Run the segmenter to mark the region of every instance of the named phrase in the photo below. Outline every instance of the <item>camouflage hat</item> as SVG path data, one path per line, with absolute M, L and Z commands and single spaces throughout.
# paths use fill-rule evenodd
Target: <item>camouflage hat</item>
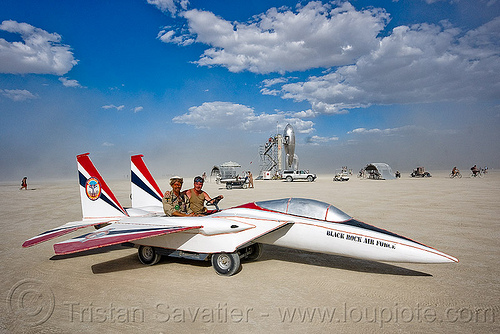
M 180 182 L 182 185 L 183 181 L 183 178 L 179 176 L 174 176 L 170 178 L 170 185 L 172 185 L 176 182 Z

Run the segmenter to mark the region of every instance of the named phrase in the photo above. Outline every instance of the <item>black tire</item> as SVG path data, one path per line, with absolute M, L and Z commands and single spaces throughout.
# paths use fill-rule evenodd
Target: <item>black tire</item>
M 314 178 L 312 176 L 308 176 L 307 179 L 309 182 L 313 182 L 314 180 Z
M 259 243 L 254 243 L 246 248 L 245 251 L 246 255 L 244 259 L 246 261 L 255 261 L 259 259 L 261 257 L 262 253 L 262 245 Z
M 240 256 L 236 253 L 217 253 L 212 255 L 211 262 L 213 267 L 217 274 L 224 276 L 230 276 L 234 274 L 239 270 L 241 265 Z
M 226 183 L 226 189 L 230 190 L 231 188 L 232 190 L 232 184 L 230 183 Z
M 286 179 L 287 182 L 292 182 L 293 180 L 294 179 L 290 176 L 287 176 Z
M 139 259 L 143 264 L 148 265 L 153 265 L 159 262 L 161 258 L 161 255 L 156 252 L 153 246 L 140 246 L 138 250 L 138 255 Z

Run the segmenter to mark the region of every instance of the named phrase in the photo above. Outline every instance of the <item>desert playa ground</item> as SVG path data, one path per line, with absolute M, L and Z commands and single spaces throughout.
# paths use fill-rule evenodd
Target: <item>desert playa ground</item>
M 353 177 L 348 182 L 332 182 L 332 175 L 322 175 L 314 182 L 255 181 L 255 189 L 223 189 L 215 183 L 206 183 L 204 189 L 211 195 L 223 194 L 222 209 L 252 201 L 290 197 L 307 197 L 331 203 L 355 218 L 413 239 L 459 258 L 459 263 L 435 264 L 380 263 L 338 256 L 312 253 L 266 245 L 261 260 L 243 264 L 242 271 L 231 277 L 218 276 L 207 262 L 164 258 L 155 267 L 140 264 L 135 248 L 114 247 L 79 255 L 55 257 L 51 241 L 25 249 L 20 246 L 26 239 L 67 222 L 81 219 L 78 182 L 30 182 L 29 187 L 35 191 L 20 191 L 16 182 L 0 184 L 1 256 L 0 332 L 5 333 L 191 333 L 195 332 L 226 333 L 288 332 L 315 333 L 331 332 L 346 333 L 376 332 L 441 333 L 491 333 L 500 331 L 500 225 L 500 172 L 491 171 L 483 178 L 450 179 L 447 172 L 432 172 L 433 178 L 414 179 L 404 172 L 401 179 L 390 181 L 361 180 Z M 124 207 L 130 204 L 128 180 L 107 180 Z M 169 188 L 167 180 L 158 180 L 163 191 Z M 88 232 L 81 231 L 55 240 L 63 240 Z M 192 185 L 189 179 L 184 186 Z

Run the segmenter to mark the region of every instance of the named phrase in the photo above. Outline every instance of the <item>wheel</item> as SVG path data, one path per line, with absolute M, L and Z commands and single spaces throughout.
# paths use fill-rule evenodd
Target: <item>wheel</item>
M 248 186 L 245 182 L 242 186 L 243 189 L 247 189 L 248 187 Z
M 232 184 L 230 183 L 226 183 L 226 189 L 230 189 L 228 190 L 232 189 Z
M 245 255 L 244 260 L 249 261 L 255 261 L 259 259 L 261 257 L 262 253 L 262 245 L 259 243 L 255 243 L 249 246 L 244 249 L 245 253 Z
M 161 255 L 157 253 L 153 247 L 149 246 L 140 246 L 138 250 L 138 255 L 139 259 L 143 264 L 148 265 L 153 265 L 159 262 L 161 258 Z
M 211 259 L 212 265 L 217 274 L 224 276 L 230 276 L 236 273 L 240 268 L 240 256 L 236 253 L 217 253 L 213 254 Z
M 287 176 L 286 179 L 287 182 L 292 182 L 293 180 L 291 176 Z
M 309 182 L 313 182 L 314 180 L 312 176 L 308 176 L 307 179 Z

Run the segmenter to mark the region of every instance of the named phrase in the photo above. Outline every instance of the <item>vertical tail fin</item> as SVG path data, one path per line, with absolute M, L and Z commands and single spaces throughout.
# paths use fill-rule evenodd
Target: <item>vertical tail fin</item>
M 88 219 L 111 218 L 128 216 L 128 214 L 118 201 L 99 173 L 89 157 L 89 153 L 85 153 L 77 156 L 81 201 L 82 207 L 83 219 Z
M 132 207 L 139 208 L 162 206 L 162 200 L 163 194 L 147 167 L 142 159 L 143 155 L 135 155 L 131 157 L 131 185 Z

